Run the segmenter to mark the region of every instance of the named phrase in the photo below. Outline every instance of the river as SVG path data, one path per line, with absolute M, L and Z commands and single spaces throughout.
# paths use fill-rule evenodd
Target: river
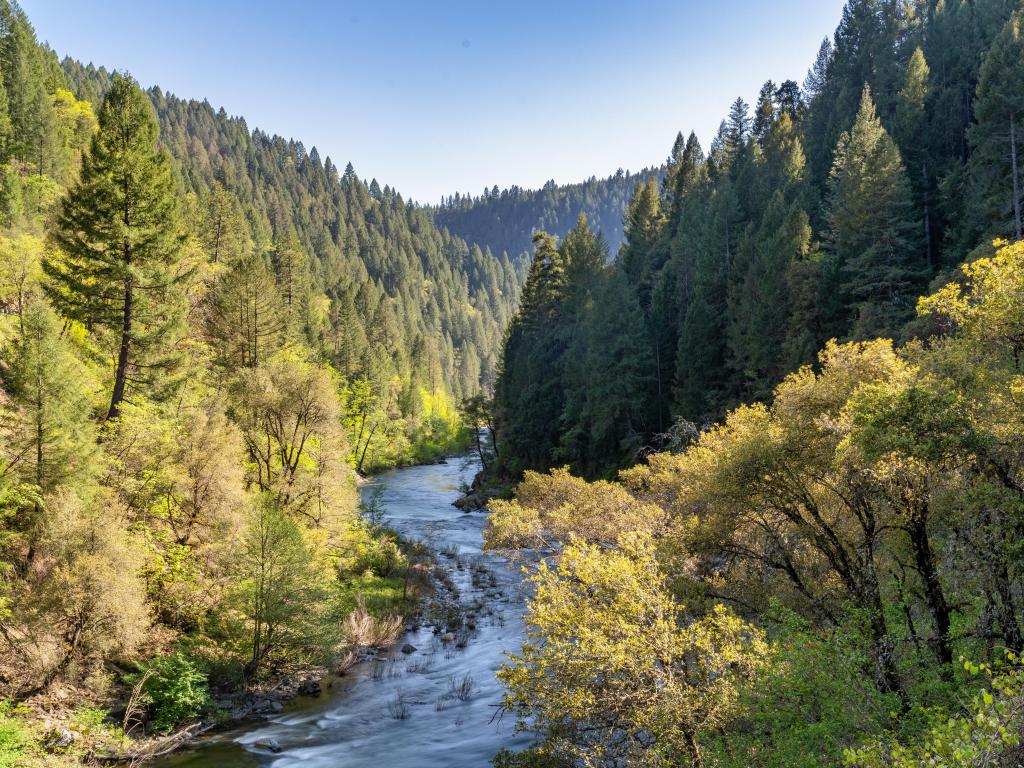
M 468 483 L 480 467 L 476 457 L 464 457 L 441 464 L 403 468 L 380 475 L 361 489 L 365 498 L 378 491 L 386 522 L 409 538 L 426 542 L 450 571 L 463 603 L 484 603 L 469 641 L 462 650 L 441 641 L 429 626 L 406 634 L 393 650 L 354 668 L 316 698 L 298 698 L 270 720 L 214 735 L 160 764 L 166 766 L 197 768 L 328 768 L 483 768 L 501 747 L 522 748 L 529 738 L 513 732 L 513 719 L 496 717 L 503 688 L 494 676 L 508 650 L 517 649 L 522 637 L 523 591 L 518 571 L 496 556 L 481 552 L 484 514 L 465 514 L 451 506 L 464 482 Z M 467 701 L 450 693 L 467 679 L 472 680 Z M 283 748 L 277 755 L 255 745 L 273 739 Z M 413 654 L 400 653 L 405 642 L 417 647 Z M 475 568 L 479 587 L 472 583 Z

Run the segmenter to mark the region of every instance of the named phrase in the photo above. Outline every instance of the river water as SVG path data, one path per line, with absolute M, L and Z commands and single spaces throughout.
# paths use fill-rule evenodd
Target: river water
M 529 738 L 513 732 L 513 719 L 497 717 L 502 688 L 495 675 L 508 650 L 517 649 L 522 637 L 523 591 L 518 571 L 496 556 L 481 552 L 484 514 L 465 514 L 451 506 L 463 482 L 468 483 L 480 467 L 474 456 L 439 464 L 404 468 L 381 475 L 361 489 L 365 498 L 378 491 L 386 522 L 407 537 L 426 542 L 438 555 L 439 562 L 449 568 L 463 604 L 483 605 L 468 643 L 461 649 L 442 641 L 429 626 L 409 633 L 378 660 L 360 664 L 314 699 L 299 697 L 269 721 L 218 734 L 169 759 L 160 765 L 193 768 L 483 768 L 501 747 L 522 748 Z M 450 693 L 467 679 L 472 680 L 467 701 Z M 255 744 L 274 739 L 283 750 L 277 755 Z M 399 650 L 407 642 L 418 649 L 408 656 Z

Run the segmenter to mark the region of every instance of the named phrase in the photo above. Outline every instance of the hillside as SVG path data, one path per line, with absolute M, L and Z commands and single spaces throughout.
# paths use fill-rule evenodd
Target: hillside
M 634 173 L 620 170 L 614 175 L 601 179 L 594 177 L 582 183 L 560 185 L 551 180 L 538 190 L 526 190 L 516 186 L 500 190 L 496 186 L 478 196 L 456 194 L 447 198 L 433 210 L 434 219 L 438 226 L 467 241 L 475 243 L 495 254 L 504 254 L 517 259 L 532 252 L 532 239 L 534 232 L 543 231 L 561 237 L 574 226 L 579 215 L 585 214 L 593 229 L 603 235 L 609 246 L 609 253 L 614 256 L 624 239 L 623 225 L 627 206 L 637 184 L 651 178 L 662 179 L 664 168 L 653 168 Z

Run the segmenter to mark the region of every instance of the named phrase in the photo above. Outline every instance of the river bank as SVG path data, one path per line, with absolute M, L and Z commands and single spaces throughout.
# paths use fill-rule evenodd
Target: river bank
M 163 761 L 159 765 L 194 768 L 240 768 L 250 766 L 321 766 L 391 768 L 485 766 L 500 748 L 521 746 L 527 739 L 513 733 L 512 722 L 495 717 L 503 690 L 494 675 L 508 650 L 517 648 L 522 635 L 521 615 L 523 600 L 519 573 L 498 557 L 481 552 L 483 515 L 458 513 L 451 505 L 480 469 L 475 456 L 434 464 L 394 470 L 367 481 L 361 489 L 365 500 L 376 494 L 385 522 L 409 540 L 419 541 L 435 553 L 440 567 L 447 575 L 458 604 L 428 600 L 421 622 L 410 622 L 394 648 L 378 651 L 340 677 L 325 677 L 319 698 L 301 697 L 285 704 L 280 711 L 260 715 L 265 721 L 235 726 L 203 738 Z

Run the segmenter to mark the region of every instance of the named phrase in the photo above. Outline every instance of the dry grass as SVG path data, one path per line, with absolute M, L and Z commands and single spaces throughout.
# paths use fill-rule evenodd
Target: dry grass
M 404 627 L 404 618 L 397 615 L 389 615 L 378 618 L 369 613 L 365 606 L 364 602 L 360 599 L 355 609 L 344 620 L 342 624 L 342 631 L 347 645 L 352 648 L 357 647 L 369 647 L 381 649 L 392 647 L 401 635 Z

